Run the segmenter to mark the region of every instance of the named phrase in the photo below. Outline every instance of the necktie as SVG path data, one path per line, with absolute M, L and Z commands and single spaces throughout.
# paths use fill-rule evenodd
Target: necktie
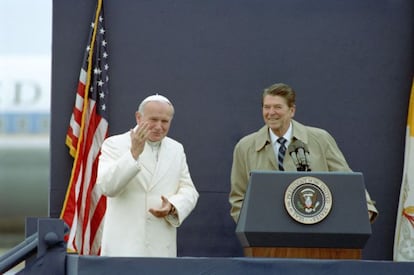
M 281 137 L 276 141 L 280 144 L 280 145 L 278 153 L 278 166 L 280 171 L 284 171 L 283 165 L 284 155 L 285 157 L 286 148 L 285 144 L 287 140 L 285 138 Z

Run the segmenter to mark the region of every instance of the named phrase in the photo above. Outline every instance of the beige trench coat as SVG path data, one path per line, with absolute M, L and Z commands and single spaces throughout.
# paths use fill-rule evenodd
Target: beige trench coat
M 268 131 L 268 127 L 264 126 L 258 131 L 244 137 L 236 144 L 233 155 L 233 162 L 231 174 L 231 189 L 229 197 L 229 201 L 231 205 L 231 215 L 237 223 L 249 180 L 249 172 L 255 170 L 278 170 L 276 158 L 271 142 Z M 351 171 L 342 153 L 338 147 L 333 137 L 326 131 L 322 129 L 306 126 L 292 119 L 293 133 L 293 140 L 298 139 L 305 143 L 308 147 L 311 159 L 311 167 L 312 171 Z M 285 157 L 283 164 L 285 171 L 296 171 L 296 167 L 291 157 Z M 373 220 L 378 212 L 367 191 L 366 193 L 368 210 L 376 214 L 370 219 Z

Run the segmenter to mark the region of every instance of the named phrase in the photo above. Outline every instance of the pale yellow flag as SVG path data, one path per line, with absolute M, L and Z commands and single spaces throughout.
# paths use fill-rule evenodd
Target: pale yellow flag
M 397 215 L 396 228 L 394 243 L 394 251 L 393 255 L 394 261 L 414 261 L 414 80 L 411 91 L 407 123 L 405 148 L 404 167 L 399 202 Z

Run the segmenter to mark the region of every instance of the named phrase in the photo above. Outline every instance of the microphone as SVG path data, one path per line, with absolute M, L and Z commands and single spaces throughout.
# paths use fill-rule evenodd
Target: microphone
M 297 171 L 311 171 L 310 166 L 310 156 L 308 148 L 306 144 L 299 140 L 295 140 L 294 142 L 289 145 L 289 153 L 293 160 L 297 169 Z
M 288 150 L 289 154 L 291 157 L 294 163 L 297 168 L 298 171 L 300 167 L 299 161 L 297 155 L 297 147 L 294 141 L 293 143 L 292 143 L 288 146 Z

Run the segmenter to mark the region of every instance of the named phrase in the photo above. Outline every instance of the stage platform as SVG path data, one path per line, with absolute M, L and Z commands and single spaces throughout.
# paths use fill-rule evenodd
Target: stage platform
M 67 255 L 66 262 L 66 274 L 76 275 L 127 274 L 178 274 L 182 275 L 209 274 L 222 275 L 235 274 L 253 274 L 258 275 L 263 274 L 270 275 L 268 274 L 298 275 L 296 274 L 317 275 L 325 274 L 334 275 L 365 275 L 369 274 L 382 275 L 412 275 L 414 271 L 414 262 L 369 261 L 359 260 L 320 260 L 298 259 L 253 258 L 194 258 L 190 257 L 176 258 L 120 258 Z
M 265 274 L 295 275 L 299 274 L 314 275 L 414 275 L 414 262 L 404 262 L 361 260 L 337 260 L 286 258 L 220 257 L 192 257 L 158 258 L 122 257 L 88 256 L 79 256 L 78 254 L 68 253 L 64 235 L 67 230 L 62 220 L 49 218 L 29 218 L 26 223 L 28 234 L 25 240 L 0 258 L 0 273 L 7 271 L 18 263 L 25 261 L 25 268 L 17 274 L 22 275 L 42 275 L 47 274 L 66 275 L 111 275 L 145 274 L 150 275 L 169 274 L 190 275 L 201 274 L 205 275 L 250 274 L 258 275 Z

